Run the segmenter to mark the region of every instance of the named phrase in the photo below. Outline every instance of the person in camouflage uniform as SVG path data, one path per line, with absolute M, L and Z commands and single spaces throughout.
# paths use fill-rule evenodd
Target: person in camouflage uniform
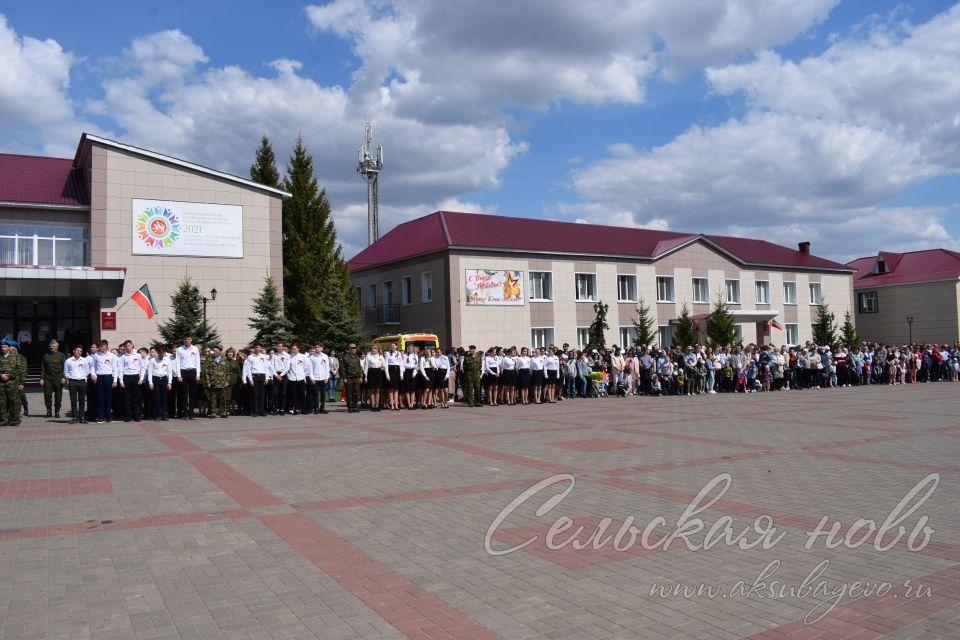
M 43 356 L 41 370 L 41 381 L 43 388 L 46 411 L 46 417 L 53 417 L 53 411 L 55 408 L 55 417 L 60 418 L 64 381 L 64 365 L 66 358 L 65 354 L 59 350 L 59 343 L 54 339 L 49 342 L 50 351 Z
M 24 416 L 29 416 L 29 409 L 27 396 L 25 390 L 25 384 L 28 373 L 28 364 L 26 356 L 19 351 L 19 342 L 12 341 L 12 347 L 13 353 L 17 358 L 19 362 L 19 382 L 18 387 L 20 403 L 21 404 Z
M 227 408 L 229 414 L 235 407 L 239 408 L 240 401 L 241 381 L 241 367 L 240 362 L 237 358 L 235 349 L 232 347 L 226 351 L 226 358 L 229 370 L 229 375 L 227 391 Z
M 356 345 L 351 343 L 348 348 L 348 352 L 342 359 L 340 365 L 341 377 L 345 386 L 347 407 L 349 412 L 359 412 L 360 392 L 360 388 L 363 377 L 363 371 L 361 363 L 357 353 L 357 349 Z
M 462 363 L 462 368 L 464 379 L 464 399 L 469 407 L 477 407 L 481 406 L 481 373 L 482 369 L 483 355 L 476 351 L 475 345 L 470 345 L 468 352 L 464 355 Z
M 218 413 L 222 419 L 228 417 L 227 399 L 231 376 L 231 365 L 229 360 L 221 354 L 221 345 L 215 344 L 211 346 L 212 354 L 206 361 L 202 370 L 203 386 L 207 389 L 208 401 L 208 418 L 215 418 Z
M 5 338 L 2 342 L 2 356 L 0 356 L 0 426 L 18 426 L 20 422 L 20 387 L 22 382 L 21 369 L 18 354 L 14 348 L 12 339 Z

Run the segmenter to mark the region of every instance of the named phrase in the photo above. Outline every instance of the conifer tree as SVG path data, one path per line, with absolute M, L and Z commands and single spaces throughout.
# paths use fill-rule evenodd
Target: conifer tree
M 605 332 L 609 327 L 606 318 L 609 306 L 598 300 L 593 307 L 596 314 L 595 319 L 590 325 L 588 334 L 589 338 L 589 347 L 599 349 L 605 348 Z
M 710 346 L 715 347 L 721 347 L 732 346 L 736 340 L 737 333 L 735 320 L 722 296 L 718 298 L 713 310 L 707 319 L 707 332 Z
M 688 304 L 684 302 L 681 309 L 681 313 L 678 319 L 678 324 L 673 339 L 673 345 L 683 347 L 692 346 L 698 343 L 698 333 L 694 326 L 693 320 L 690 314 Z
M 830 311 L 829 307 L 824 300 L 817 307 L 817 318 L 813 326 L 813 338 L 816 343 L 821 346 L 833 346 L 837 340 L 834 314 Z
M 279 342 L 289 342 L 292 337 L 292 323 L 283 315 L 283 302 L 272 276 L 268 276 L 259 296 L 253 301 L 253 311 L 255 315 L 249 319 L 248 326 L 256 332 L 255 336 L 251 344 L 273 345 Z
M 171 303 L 172 315 L 166 322 L 158 323 L 158 329 L 164 344 L 179 345 L 185 336 L 191 336 L 194 344 L 204 346 L 220 341 L 220 336 L 216 328 L 203 320 L 203 296 L 194 282 L 187 276 L 178 283 L 178 287 L 171 295 Z
M 257 149 L 255 163 L 250 166 L 250 176 L 253 181 L 263 185 L 275 188 L 280 188 L 280 176 L 276 164 L 276 158 L 269 139 L 266 135 L 262 135 L 260 147 Z
M 853 322 L 851 312 L 847 311 L 845 315 L 844 322 L 841 328 L 841 337 L 843 342 L 847 347 L 852 348 L 856 347 L 860 344 L 861 340 Z
M 633 322 L 636 336 L 633 342 L 635 346 L 649 346 L 653 344 L 657 336 L 654 328 L 655 320 L 650 309 L 642 297 L 637 304 L 637 317 Z

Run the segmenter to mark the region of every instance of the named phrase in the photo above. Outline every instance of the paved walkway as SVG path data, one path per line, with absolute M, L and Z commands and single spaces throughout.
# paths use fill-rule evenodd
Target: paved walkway
M 417 639 L 659 639 L 960 638 L 960 406 L 957 383 L 689 398 L 579 400 L 541 406 L 345 414 L 341 405 L 325 416 L 74 425 L 37 417 L 0 433 L 0 637 L 121 639 L 226 638 Z M 927 478 L 919 492 L 878 541 L 874 532 L 908 492 Z M 848 544 L 830 549 L 824 535 L 804 545 L 823 517 Z M 706 484 L 731 480 L 721 499 L 722 485 L 690 508 Z

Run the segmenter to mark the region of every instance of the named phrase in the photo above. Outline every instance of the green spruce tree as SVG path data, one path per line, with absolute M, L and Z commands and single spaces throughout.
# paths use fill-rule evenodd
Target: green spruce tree
M 253 181 L 263 185 L 275 188 L 280 188 L 280 176 L 276 164 L 276 158 L 269 139 L 265 134 L 261 139 L 261 143 L 256 152 L 256 158 L 254 163 L 250 168 L 250 176 Z
M 835 321 L 835 317 L 824 300 L 817 307 L 817 317 L 813 327 L 813 338 L 816 343 L 821 346 L 833 346 L 837 340 Z
M 598 349 L 602 349 L 606 346 L 605 339 L 605 330 L 610 329 L 606 319 L 609 306 L 598 300 L 593 307 L 596 315 L 594 320 L 590 325 L 588 334 L 589 338 L 589 347 Z
M 736 325 L 735 319 L 729 309 L 722 296 L 718 298 L 713 310 L 707 319 L 707 332 L 709 343 L 711 347 L 720 347 L 733 346 L 737 338 Z
M 299 137 L 292 154 L 282 187 L 292 195 L 283 202 L 283 267 L 284 305 L 286 314 L 293 324 L 296 338 L 310 343 L 321 341 L 339 347 L 345 346 L 337 343 L 345 336 L 360 336 L 359 311 L 337 237 L 330 206 L 324 191 L 319 188 L 314 173 L 313 160 Z
M 685 301 L 682 306 L 676 330 L 673 337 L 673 345 L 682 347 L 693 346 L 699 342 L 698 332 L 694 327 L 693 319 L 690 314 L 688 305 Z
M 858 347 L 861 341 L 860 337 L 853 322 L 851 312 L 847 311 L 845 315 L 844 322 L 841 328 L 841 337 L 843 342 L 847 347 L 852 348 Z
M 179 282 L 177 288 L 171 295 L 171 303 L 172 315 L 166 322 L 158 323 L 158 330 L 162 338 L 162 344 L 179 345 L 185 336 L 191 336 L 194 344 L 204 346 L 220 341 L 220 336 L 215 327 L 205 321 L 203 317 L 203 296 L 194 282 L 188 276 Z
M 289 342 L 292 337 L 292 323 L 283 315 L 283 301 L 272 276 L 268 276 L 259 296 L 253 302 L 253 311 L 255 315 L 249 319 L 248 326 L 256 332 L 253 340 L 250 345 L 259 344 L 266 346 L 275 344 L 279 342 Z
M 637 315 L 633 323 L 636 336 L 633 341 L 634 346 L 652 346 L 657 337 L 655 326 L 655 320 L 648 305 L 644 301 L 641 297 L 637 304 Z

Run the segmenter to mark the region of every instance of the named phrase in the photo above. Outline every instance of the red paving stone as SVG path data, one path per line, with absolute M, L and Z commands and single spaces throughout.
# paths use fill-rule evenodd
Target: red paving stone
M 283 504 L 283 500 L 271 494 L 239 472 L 227 463 L 210 454 L 187 455 L 184 459 L 193 466 L 223 492 L 232 498 L 243 508 L 250 508 Z
M 92 476 L 56 478 L 42 480 L 18 480 L 0 481 L 0 501 L 14 501 L 45 498 L 56 498 L 72 496 L 112 493 L 113 489 L 109 477 L 105 475 Z
M 592 439 L 561 441 L 547 443 L 551 446 L 567 449 L 584 453 L 598 453 L 631 449 L 644 447 L 645 445 L 634 443 L 605 439 L 596 438 Z

